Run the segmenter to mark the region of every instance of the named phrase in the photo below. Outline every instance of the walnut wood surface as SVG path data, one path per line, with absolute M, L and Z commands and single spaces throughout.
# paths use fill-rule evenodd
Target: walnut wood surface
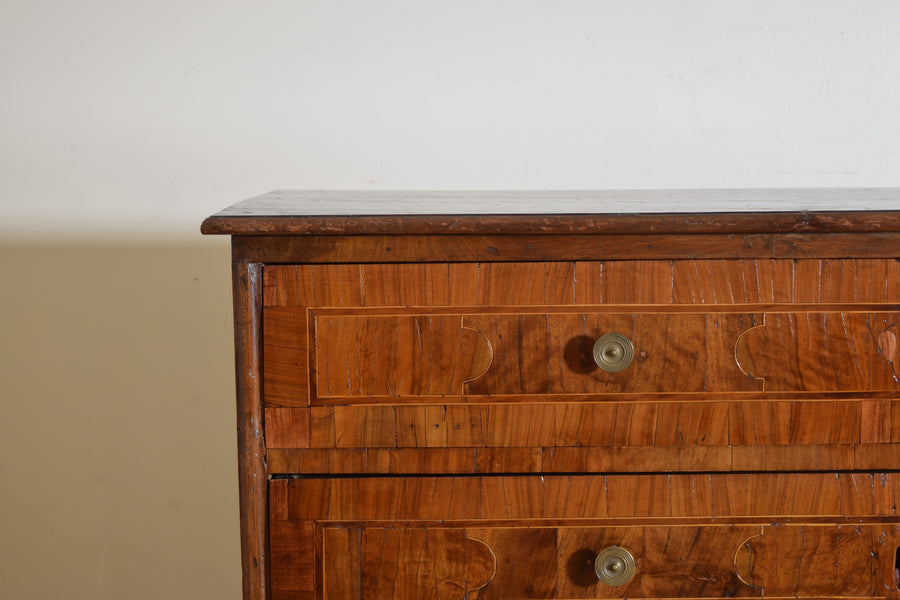
M 297 592 L 312 591 L 312 581 L 296 573 L 311 573 L 316 561 L 324 582 L 324 598 L 462 598 L 747 597 L 898 597 L 898 581 L 894 566 L 900 535 L 896 504 L 900 490 L 897 474 L 816 474 L 584 476 L 548 477 L 468 477 L 281 480 L 271 482 L 271 520 L 279 539 L 288 538 L 303 551 L 273 560 L 273 570 L 292 574 L 275 586 Z M 636 557 L 636 576 L 625 586 L 617 588 L 599 582 L 592 569 L 597 552 L 614 544 L 627 549 Z
M 736 391 L 762 389 L 762 383 L 747 376 L 733 359 L 735 345 L 744 333 L 763 321 L 763 315 L 746 314 L 630 313 L 616 314 L 576 313 L 414 315 L 405 316 L 372 316 L 314 315 L 316 352 L 311 358 L 316 377 L 313 400 L 391 397 L 550 394 L 596 394 L 671 392 Z M 632 339 L 637 357 L 626 372 L 608 373 L 594 365 L 591 353 L 594 341 L 606 332 L 618 332 Z M 745 343 L 752 346 L 757 363 L 762 363 L 762 342 L 755 339 Z M 866 382 L 875 389 L 894 388 L 893 382 Z M 792 390 L 808 388 L 783 385 L 782 389 Z
M 464 530 L 443 528 L 367 528 L 363 529 L 325 528 L 323 532 L 323 551 L 324 589 L 326 598 L 404 598 L 413 594 L 421 598 L 465 598 L 488 583 L 494 575 L 494 558 L 489 547 L 479 540 L 468 538 Z
M 530 234 L 526 235 L 467 235 L 461 234 L 433 236 L 418 235 L 240 236 L 233 238 L 233 252 L 236 259 L 271 263 L 399 263 L 492 261 L 496 262 L 527 261 L 670 259 L 811 258 L 890 258 L 896 256 L 900 243 L 900 232 L 878 232 L 873 233 L 719 234 L 585 234 L 557 235 Z
M 842 594 L 853 597 L 896 597 L 896 581 L 885 545 L 900 541 L 900 525 L 877 525 L 824 527 L 816 525 L 764 526 L 565 527 L 555 528 L 453 528 L 393 527 L 350 528 L 324 527 L 323 536 L 324 598 L 362 598 L 366 599 L 421 598 L 451 599 L 612 598 L 620 597 L 649 598 L 783 597 L 814 598 Z M 600 549 L 621 546 L 638 556 L 636 576 L 623 587 L 605 585 L 593 574 L 593 561 Z M 874 555 L 881 568 L 870 567 Z M 473 556 L 472 548 L 486 550 Z
M 308 307 L 489 306 L 636 304 L 746 304 L 809 303 L 896 303 L 900 297 L 900 261 L 893 259 L 810 260 L 773 259 L 546 262 L 308 265 L 267 266 L 264 271 L 264 300 L 266 306 Z
M 245 597 L 283 599 L 554 598 L 899 597 L 900 531 L 900 379 L 895 370 L 900 316 L 900 190 L 563 194 L 273 193 L 207 219 L 204 233 L 233 233 L 241 500 Z M 609 374 L 593 365 L 591 346 L 606 331 L 625 333 L 635 344 L 635 361 L 623 372 Z M 612 544 L 627 548 L 636 556 L 636 576 L 623 587 L 606 586 L 592 573 L 596 553 Z M 679 212 L 685 199 L 710 206 L 706 215 Z M 611 214 L 621 200 L 647 214 Z M 799 212 L 778 211 L 786 198 Z
M 875 444 L 821 444 L 817 445 L 756 445 L 661 447 L 569 447 L 405 448 L 355 448 L 321 449 L 274 448 L 269 450 L 269 469 L 272 474 L 387 474 L 396 475 L 435 474 L 583 473 L 712 472 L 786 472 L 795 471 L 818 472 L 838 470 L 880 471 L 900 469 L 900 454 L 893 445 Z
M 828 528 L 812 525 L 774 526 L 718 526 L 511 528 L 324 528 L 323 567 L 325 574 L 325 598 L 359 597 L 373 600 L 412 597 L 448 599 L 569 598 L 647 597 L 651 598 L 756 597 L 827 597 L 837 590 L 854 597 L 885 597 L 874 590 L 897 591 L 883 546 L 899 539 L 900 527 L 893 525 L 842 526 Z M 636 576 L 623 587 L 604 585 L 593 573 L 593 561 L 599 550 L 613 546 L 626 548 L 638 555 Z M 880 559 L 883 568 L 873 572 L 868 563 L 873 553 Z
M 281 479 L 270 481 L 271 505 L 285 502 L 285 519 L 307 521 L 441 521 L 447 526 L 468 526 L 479 520 L 500 521 L 526 519 L 530 527 L 561 519 L 594 519 L 597 525 L 628 524 L 649 518 L 665 518 L 674 523 L 702 520 L 766 523 L 812 519 L 821 524 L 850 519 L 854 523 L 898 520 L 897 504 L 900 485 L 897 473 L 831 473 L 650 474 L 513 476 L 448 476 Z
M 900 442 L 893 395 L 898 385 L 893 369 L 898 313 L 883 312 L 900 298 L 896 260 L 769 260 L 753 260 L 274 266 L 265 268 L 265 316 L 277 331 L 266 348 L 267 426 L 270 468 L 273 473 L 506 473 L 748 471 L 887 469 L 900 467 L 891 443 Z M 626 333 L 636 342 L 636 360 L 625 372 L 607 373 L 594 366 L 590 353 L 594 339 L 610 329 Z
M 258 264 L 234 263 L 233 270 L 235 332 L 235 348 L 238 434 L 239 484 L 244 598 L 248 600 L 263 600 L 267 598 L 266 581 L 266 469 L 263 425 L 261 421 L 263 400 L 258 374 L 262 366 L 261 349 L 262 289 L 262 266 Z
M 705 190 L 635 191 L 409 192 L 391 191 L 277 191 L 241 202 L 205 220 L 202 233 L 240 235 L 285 234 L 364 234 L 498 233 L 511 234 L 535 232 L 548 233 L 711 233 L 726 229 L 734 233 L 785 231 L 900 231 L 900 189 L 881 189 Z
M 615 394 L 768 391 L 866 392 L 898 389 L 891 362 L 883 358 L 875 337 L 900 322 L 900 313 L 833 312 L 751 313 L 547 313 L 418 315 L 415 308 L 405 315 L 313 315 L 315 346 L 310 368 L 316 374 L 312 401 L 395 398 L 482 396 L 509 396 L 557 394 Z M 592 349 L 595 339 L 608 332 L 618 332 L 633 340 L 636 357 L 626 371 L 609 373 L 593 364 Z M 282 362 L 277 349 L 273 361 Z M 296 315 L 305 322 L 306 314 Z

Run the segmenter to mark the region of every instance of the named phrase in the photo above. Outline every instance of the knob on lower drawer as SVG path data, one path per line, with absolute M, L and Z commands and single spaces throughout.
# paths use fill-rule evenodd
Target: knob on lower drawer
M 620 586 L 629 582 L 635 573 L 635 562 L 633 556 L 624 548 L 617 546 L 612 546 L 605 549 L 599 553 L 595 561 L 595 571 L 598 578 L 604 583 L 611 586 Z
M 617 372 L 626 368 L 632 362 L 634 351 L 631 340 L 626 336 L 616 332 L 610 332 L 600 337 L 593 346 L 593 357 L 596 364 L 601 368 L 609 372 Z

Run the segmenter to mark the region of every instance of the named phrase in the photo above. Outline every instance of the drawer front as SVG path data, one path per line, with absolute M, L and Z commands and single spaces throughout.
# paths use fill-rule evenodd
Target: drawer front
M 363 315 L 319 314 L 313 311 L 312 370 L 316 375 L 311 404 L 386 401 L 419 402 L 432 398 L 467 398 L 487 395 L 496 400 L 507 396 L 572 394 L 579 395 L 757 390 L 763 386 L 741 372 L 734 360 L 734 348 L 739 336 L 762 321 L 762 315 L 656 314 L 634 313 L 612 314 L 584 313 L 504 313 L 429 315 Z M 603 333 L 617 332 L 632 340 L 634 360 L 620 372 L 607 372 L 596 364 L 592 353 L 595 342 Z
M 417 598 L 506 600 L 512 598 L 686 598 L 779 597 L 815 598 L 824 596 L 871 597 L 897 597 L 897 578 L 894 573 L 894 551 L 900 541 L 900 526 L 893 524 L 851 525 L 792 524 L 785 526 L 745 525 L 515 528 L 503 527 L 456 528 L 410 526 L 366 527 L 324 526 L 321 531 L 324 598 L 384 599 Z M 597 561 L 613 553 L 612 569 Z M 615 577 L 620 569 L 624 582 Z
M 267 406 L 305 406 L 404 399 L 425 402 L 448 397 L 645 393 L 894 391 L 898 388 L 893 366 L 900 287 L 897 260 L 821 260 L 619 261 L 576 263 L 474 263 L 417 265 L 332 265 L 265 268 L 265 385 Z M 634 341 L 635 362 L 622 373 L 610 374 L 595 366 L 590 352 L 596 338 L 615 330 Z
M 900 320 L 900 312 L 819 311 L 812 305 L 801 312 L 717 313 L 625 313 L 621 307 L 608 307 L 604 313 L 568 312 L 565 307 L 554 307 L 551 313 L 417 314 L 414 309 L 391 315 L 311 311 L 311 405 L 385 402 L 410 402 L 488 397 L 492 400 L 531 396 L 601 397 L 605 395 L 756 392 L 855 392 L 896 391 L 900 385 L 894 375 L 889 343 Z M 621 371 L 593 355 L 595 343 L 602 335 L 612 333 L 624 335 L 635 357 Z M 307 314 L 297 312 L 293 317 L 306 320 Z
M 896 569 L 900 531 L 895 506 L 900 486 L 896 475 L 784 474 L 780 475 L 436 478 L 271 481 L 272 585 L 274 598 L 321 590 L 323 598 L 596 598 L 619 597 L 657 598 L 794 597 L 898 597 Z M 606 548 L 620 558 L 625 550 L 634 567 L 624 579 L 611 578 Z
M 900 292 L 898 260 L 758 260 L 270 266 L 265 271 L 263 390 L 269 466 L 272 473 L 513 473 L 900 469 L 900 425 L 895 368 Z M 609 331 L 621 333 L 633 342 L 633 360 L 626 369 L 610 373 L 597 366 L 592 353 L 595 340 Z

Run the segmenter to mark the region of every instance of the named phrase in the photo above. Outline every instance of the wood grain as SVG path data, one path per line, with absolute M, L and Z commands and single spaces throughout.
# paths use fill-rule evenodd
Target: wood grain
M 430 474 L 592 473 L 605 474 L 625 473 L 756 472 L 790 472 L 794 471 L 825 472 L 837 470 L 879 471 L 885 469 L 900 470 L 900 452 L 894 445 L 876 444 L 848 444 L 844 445 L 672 447 L 628 447 L 624 448 L 544 447 L 467 449 L 463 448 L 395 449 L 389 448 L 314 450 L 286 449 L 269 449 L 269 471 L 274 474 L 380 474 L 403 475 Z
M 547 262 L 484 262 L 404 264 L 308 265 L 269 265 L 265 267 L 266 306 L 351 307 L 396 306 L 488 306 L 502 304 L 518 306 L 560 304 L 729 304 L 804 303 L 892 303 L 900 296 L 900 264 L 892 258 L 823 259 L 819 258 L 783 259 L 738 257 L 733 259 L 681 260 L 668 257 L 662 260 L 610 260 Z
M 266 516 L 267 495 L 263 416 L 263 399 L 259 375 L 262 364 L 261 354 L 262 284 L 262 264 L 236 263 L 232 267 L 233 282 L 237 411 L 238 476 L 240 503 L 243 590 L 245 600 L 263 600 L 267 597 L 266 574 L 266 547 L 267 539 Z
M 643 260 L 574 262 L 574 278 L 564 276 L 571 263 L 537 263 L 530 268 L 528 285 L 511 288 L 507 304 L 564 303 L 566 298 L 574 297 L 577 304 L 617 303 L 636 304 L 726 304 L 788 302 L 845 303 L 885 302 L 897 288 L 891 277 L 900 269 L 892 259 L 809 259 L 743 259 L 647 261 Z M 479 281 L 486 281 L 485 272 L 493 279 L 510 279 L 506 274 L 526 267 L 499 263 L 479 263 L 477 274 Z M 528 302 L 529 290 L 547 288 L 548 284 L 541 281 L 548 279 L 555 280 L 560 293 L 539 296 L 536 302 Z M 642 295 L 629 294 L 621 297 L 622 289 L 629 290 L 629 285 L 646 290 Z M 491 298 L 484 297 L 480 304 L 496 304 Z M 568 289 L 568 282 L 577 291 L 573 294 Z M 602 292 L 581 294 L 579 290 Z
M 733 353 L 721 353 L 714 351 L 732 345 L 744 329 L 755 327 L 757 317 L 751 314 L 717 315 L 682 313 L 639 313 L 610 315 L 604 314 L 564 314 L 472 315 L 464 318 L 464 325 L 482 333 L 492 349 L 493 360 L 483 376 L 473 379 L 467 386 L 467 393 L 477 395 L 508 395 L 568 393 L 608 394 L 654 392 L 740 391 L 758 389 L 758 384 L 748 379 L 733 363 Z M 626 370 L 610 374 L 594 365 L 591 353 L 595 340 L 607 332 L 619 332 L 633 341 L 635 358 Z
M 274 473 L 425 473 L 584 472 L 721 471 L 883 469 L 900 468 L 900 455 L 883 441 L 873 441 L 867 432 L 871 430 L 863 409 L 869 400 L 789 401 L 755 401 L 741 402 L 637 402 L 372 406 L 341 406 L 306 409 L 266 409 L 267 429 L 274 433 L 269 442 L 269 470 Z M 293 432 L 299 443 L 280 432 Z
M 465 593 L 464 534 L 460 531 L 432 531 L 421 529 L 397 529 L 369 528 L 360 530 L 361 546 L 359 571 L 361 582 L 361 598 L 367 599 L 405 597 L 421 594 L 425 597 L 446 597 L 463 598 Z M 438 577 L 434 573 L 436 561 L 448 564 L 450 572 Z M 441 584 L 448 584 L 454 596 L 446 596 L 448 589 L 438 589 Z M 417 581 L 420 566 L 424 572 L 424 581 Z M 327 562 L 330 548 L 326 545 L 323 552 Z
M 896 390 L 900 385 L 874 338 L 873 331 L 884 331 L 900 318 L 900 313 L 812 312 L 798 313 L 624 313 L 620 314 L 552 313 L 519 314 L 347 316 L 329 314 L 315 318 L 315 357 L 311 369 L 317 373 L 313 402 L 330 399 L 481 395 L 586 394 L 728 392 L 760 390 L 789 391 L 854 392 Z M 607 332 L 617 332 L 633 340 L 636 358 L 626 370 L 611 374 L 594 365 L 591 353 L 594 341 Z M 279 348 L 272 348 L 273 362 L 284 363 Z
M 896 525 L 874 525 L 870 526 L 809 526 L 763 527 L 759 535 L 749 538 L 737 557 L 737 575 L 749 585 L 759 588 L 765 596 L 822 597 L 839 593 L 846 596 L 897 595 L 898 581 L 893 562 L 900 530 Z
M 781 520 L 799 518 L 858 519 L 897 517 L 900 483 L 897 472 L 835 473 L 768 473 L 559 475 L 378 477 L 272 480 L 271 487 L 285 487 L 288 520 L 383 521 L 418 521 L 466 522 L 482 519 L 506 520 L 589 519 L 608 524 L 642 518 L 664 518 L 673 523 L 692 518 L 738 521 L 742 519 Z
M 244 597 L 284 599 L 552 598 L 899 597 L 900 497 L 900 379 L 895 370 L 900 322 L 900 211 L 615 215 L 597 213 L 598 200 L 617 202 L 615 194 L 562 193 L 548 215 L 546 194 L 436 194 L 433 198 L 471 203 L 471 214 L 433 215 L 420 193 L 275 194 L 212 217 L 203 230 L 233 233 Z M 607 374 L 592 363 L 592 342 L 608 330 L 623 333 L 635 343 L 635 359 L 625 371 Z M 598 551 L 613 544 L 627 548 L 636 556 L 637 574 L 623 587 L 606 586 L 592 572 Z M 636 193 L 621 196 L 668 206 L 685 194 L 726 207 L 729 200 L 774 201 L 776 195 L 708 192 Z M 861 200 L 897 203 L 897 190 L 864 192 L 797 192 L 808 201 Z M 514 204 L 542 199 L 542 216 L 528 215 L 536 206 Z M 384 214 L 358 214 L 362 201 Z
M 367 528 L 361 530 L 361 552 L 359 570 L 363 600 L 374 600 L 400 598 L 434 598 L 465 599 L 467 590 L 481 587 L 487 583 L 484 579 L 468 580 L 468 576 L 477 572 L 488 575 L 492 574 L 493 557 L 489 554 L 468 552 L 468 540 L 464 531 L 457 529 L 427 529 Z M 325 560 L 329 561 L 329 549 L 327 545 L 324 551 Z M 480 564 L 468 565 L 470 559 Z M 332 560 L 337 561 L 344 557 L 339 555 Z
M 322 555 L 324 587 L 324 598 L 339 599 L 352 599 L 361 598 L 362 592 L 362 584 L 361 571 L 359 564 L 362 558 L 362 531 L 358 529 L 346 529 L 328 528 L 323 531 L 323 546 Z
M 267 448 L 308 448 L 310 444 L 310 408 L 288 408 L 284 409 L 266 408 L 265 413 L 266 441 Z
M 656 235 L 576 234 L 557 236 L 539 234 L 449 235 L 432 237 L 417 235 L 369 235 L 361 236 L 327 235 L 286 236 L 278 235 L 249 235 L 233 237 L 233 254 L 239 260 L 250 260 L 268 263 L 363 263 L 482 262 L 513 262 L 626 260 L 713 259 L 764 259 L 775 257 L 786 259 L 804 259 L 812 257 L 835 259 L 850 257 L 883 259 L 893 257 L 900 242 L 900 232 L 877 233 L 717 234 L 673 234 Z
M 560 550 L 558 559 L 561 584 L 558 598 L 663 597 L 750 597 L 760 595 L 757 591 L 741 581 L 735 572 L 734 555 L 743 540 L 760 532 L 759 526 L 726 526 L 712 527 L 645 527 L 567 528 L 559 530 Z M 602 584 L 593 572 L 593 560 L 600 551 L 611 546 L 624 547 L 635 556 L 637 567 L 635 575 L 630 582 L 620 587 Z
M 381 317 L 331 316 L 315 318 L 315 354 L 312 370 L 316 372 L 315 398 L 319 397 L 454 395 L 463 392 L 465 382 L 480 377 L 491 363 L 491 345 L 479 331 L 465 325 L 460 315 L 410 315 Z
M 631 446 L 742 445 L 854 443 L 869 441 L 862 438 L 861 401 L 816 401 L 807 399 L 799 401 L 699 402 L 637 402 L 490 404 L 315 407 L 311 409 L 268 409 L 267 414 L 272 427 L 289 428 L 281 419 L 299 419 L 309 414 L 310 447 L 366 447 L 366 441 L 378 440 L 381 447 L 408 447 Z M 381 423 L 380 432 L 364 432 L 367 423 Z
M 900 518 L 896 511 L 900 482 L 896 473 L 875 474 L 807 474 L 514 477 L 470 477 L 280 480 L 271 482 L 273 499 L 273 527 L 280 532 L 280 546 L 309 538 L 309 529 L 318 519 L 325 537 L 322 552 L 326 598 L 582 598 L 631 597 L 663 598 L 786 597 L 897 597 L 899 584 L 893 567 L 900 540 Z M 599 551 L 616 544 L 636 556 L 636 576 L 622 588 L 606 586 L 593 575 L 593 561 Z M 299 572 L 279 569 L 275 584 L 281 589 L 306 587 L 312 567 L 294 560 Z M 325 495 L 331 501 L 316 505 L 307 500 Z
M 567 234 L 585 231 L 640 234 L 681 232 L 706 233 L 727 230 L 735 232 L 808 231 L 887 231 L 900 229 L 896 208 L 900 202 L 900 192 L 894 188 L 874 189 L 616 190 L 566 191 L 478 191 L 278 190 L 234 205 L 205 220 L 201 229 L 205 234 L 270 234 L 289 235 L 354 233 L 363 235 L 408 233 L 427 234 L 485 232 Z
M 512 528 L 510 529 L 467 529 L 466 535 L 481 541 L 491 550 L 496 562 L 495 573 L 490 582 L 470 596 L 478 600 L 504 600 L 508 598 L 555 598 L 558 587 L 558 575 L 556 567 L 558 551 L 557 546 L 557 530 L 548 528 Z
M 803 313 L 784 313 L 766 314 L 762 325 L 744 331 L 736 342 L 735 355 L 742 371 L 749 377 L 761 380 L 766 390 L 777 391 L 797 390 L 816 391 L 843 390 L 850 391 L 898 389 L 898 385 L 891 363 L 885 359 L 877 344 L 876 336 L 900 320 L 900 313 L 844 313 L 807 311 Z
M 273 596 L 280 592 L 315 592 L 315 568 L 316 552 L 314 523 L 309 521 L 291 521 L 273 518 L 271 523 L 269 537 L 270 557 L 269 557 Z
M 306 310 L 296 308 L 279 310 L 268 309 L 264 310 L 263 329 L 263 383 L 265 390 L 265 406 L 305 406 L 309 404 L 309 354 L 307 346 L 309 342 L 307 317 Z

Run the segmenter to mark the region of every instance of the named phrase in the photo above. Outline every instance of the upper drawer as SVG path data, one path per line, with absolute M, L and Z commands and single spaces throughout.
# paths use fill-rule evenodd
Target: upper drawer
M 423 402 L 466 397 L 537 397 L 615 394 L 841 393 L 894 391 L 898 388 L 893 366 L 900 295 L 900 271 L 897 260 L 783 260 L 647 261 L 269 266 L 265 269 L 264 368 L 266 402 L 271 406 L 339 404 L 408 398 Z M 623 334 L 633 342 L 634 360 L 624 371 L 609 373 L 595 366 L 592 354 L 595 339 L 611 331 Z
M 750 392 L 859 392 L 892 391 L 898 388 L 892 363 L 900 312 L 819 311 L 746 313 L 716 312 L 616 312 L 566 312 L 558 311 L 534 313 L 419 313 L 413 309 L 349 314 L 345 311 L 312 311 L 309 317 L 311 396 L 312 402 L 339 403 L 404 398 L 420 400 L 478 396 L 494 398 L 545 395 L 664 394 Z M 597 354 L 603 346 L 594 346 L 600 335 L 616 333 L 621 341 L 610 349 L 622 353 L 607 360 Z M 305 312 L 289 309 L 269 309 L 283 321 L 308 319 Z M 285 348 L 274 346 L 268 350 L 277 363 Z

